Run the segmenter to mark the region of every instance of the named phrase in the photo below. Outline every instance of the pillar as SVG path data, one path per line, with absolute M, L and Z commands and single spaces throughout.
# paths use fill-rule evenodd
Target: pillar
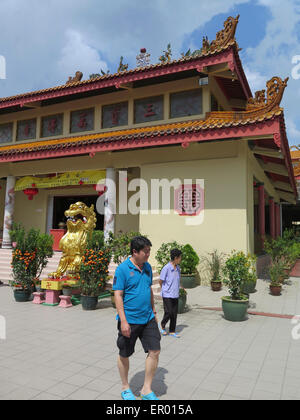
M 270 232 L 272 239 L 275 239 L 276 235 L 276 230 L 275 213 L 275 204 L 273 196 L 272 198 L 271 196 L 269 200 L 269 204 L 270 226 Z
M 11 229 L 13 221 L 14 213 L 15 193 L 14 189 L 16 180 L 14 176 L 8 176 L 7 179 L 6 188 L 5 203 L 4 216 L 3 231 L 3 235 L 2 248 L 8 249 L 12 249 L 11 242 L 9 232 Z
M 107 189 L 105 194 L 104 209 L 104 237 L 106 241 L 109 237 L 109 232 L 115 233 L 115 225 L 116 203 L 116 170 L 113 168 L 106 168 L 106 187 Z
M 258 186 L 259 196 L 259 234 L 261 239 L 261 243 L 262 249 L 264 249 L 265 233 L 265 193 L 264 184 L 262 183 L 258 183 L 257 186 Z
M 275 233 L 276 237 L 282 236 L 281 235 L 281 222 L 280 209 L 280 205 L 276 203 L 275 206 Z

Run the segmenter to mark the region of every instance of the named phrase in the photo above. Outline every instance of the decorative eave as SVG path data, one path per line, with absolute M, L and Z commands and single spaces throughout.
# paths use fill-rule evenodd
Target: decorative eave
M 239 49 L 235 37 L 236 27 L 238 22 L 239 16 L 236 18 L 229 17 L 224 23 L 224 29 L 217 33 L 216 39 L 210 43 L 205 38 L 203 42 L 203 48 L 195 54 L 183 57 L 180 59 L 143 67 L 138 67 L 134 69 L 113 74 L 108 74 L 88 80 L 82 81 L 78 78 L 69 78 L 69 81 L 63 85 L 4 98 L 0 98 L 0 109 L 18 106 L 23 107 L 26 105 L 30 106 L 42 101 L 65 96 L 75 95 L 80 93 L 112 87 L 119 89 L 133 82 L 191 70 L 195 70 L 200 73 L 205 73 L 206 68 L 215 65 L 227 63 L 230 70 L 237 75 L 242 86 L 246 99 L 250 98 L 252 94 L 241 63 L 238 52 Z

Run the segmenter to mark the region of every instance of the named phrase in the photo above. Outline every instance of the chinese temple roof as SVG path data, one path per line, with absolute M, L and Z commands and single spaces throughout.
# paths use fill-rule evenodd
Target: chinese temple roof
M 219 111 L 206 113 L 206 119 L 173 123 L 121 130 L 49 140 L 4 146 L 0 148 L 0 162 L 8 162 L 50 158 L 55 157 L 90 154 L 107 151 L 128 150 L 150 147 L 158 147 L 172 145 L 182 145 L 185 149 L 190 143 L 216 140 L 220 141 L 246 138 L 250 141 L 253 154 L 284 201 L 295 201 L 297 193 L 291 158 L 286 132 L 283 109 L 280 104 L 288 79 L 283 80 L 278 77 L 273 77 L 267 84 L 267 89 L 257 92 L 254 98 L 249 98 L 245 111 Z
M 291 156 L 293 164 L 294 171 L 294 175 L 297 180 L 300 180 L 300 145 L 298 146 L 292 146 L 291 149 Z
M 84 92 L 108 88 L 122 89 L 125 84 L 158 77 L 169 74 L 174 74 L 183 71 L 195 70 L 199 73 L 206 73 L 207 66 L 217 65 L 221 63 L 227 63 L 230 70 L 237 75 L 239 81 L 242 87 L 245 99 L 247 99 L 252 96 L 250 88 L 242 67 L 238 52 L 239 50 L 235 37 L 236 28 L 239 20 L 239 15 L 237 18 L 229 17 L 224 23 L 224 28 L 216 34 L 216 39 L 210 42 L 204 37 L 202 48 L 177 60 L 171 60 L 170 57 L 157 64 L 140 67 L 131 70 L 121 71 L 114 74 L 107 74 L 87 80 L 81 81 L 82 73 L 77 71 L 75 78 L 71 78 L 63 85 L 8 97 L 0 98 L 0 109 L 19 106 L 22 108 L 26 103 L 28 107 L 31 102 L 48 100 L 63 96 L 67 96 L 79 94 Z

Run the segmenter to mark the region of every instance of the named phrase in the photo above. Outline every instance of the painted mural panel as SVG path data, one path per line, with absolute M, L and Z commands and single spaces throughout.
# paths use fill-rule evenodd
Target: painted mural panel
M 18 141 L 22 141 L 34 139 L 36 138 L 36 131 L 37 123 L 36 119 L 32 119 L 28 120 L 18 121 L 17 132 L 17 139 Z
M 0 127 L 0 143 L 5 143 L 12 142 L 13 138 L 13 123 L 10 123 L 6 124 L 1 124 Z
M 119 126 L 123 126 L 128 125 L 128 102 L 124 102 L 122 103 L 115 104 L 104 106 L 103 105 L 102 112 L 102 128 L 111 128 Z
M 63 114 L 59 114 L 55 115 L 49 116 L 42 118 L 42 131 L 41 136 L 44 137 L 48 137 L 61 135 L 63 132 Z
M 156 96 L 158 97 L 153 97 L 136 100 L 134 104 L 134 122 L 137 123 L 151 122 L 152 121 L 163 120 L 163 96 Z
M 203 110 L 202 101 L 202 89 L 197 89 L 195 90 L 182 92 L 178 92 L 170 95 L 170 108 L 171 106 L 170 114 L 171 118 L 177 118 L 187 116 L 197 115 L 202 114 Z
M 71 130 L 70 128 L 71 133 L 74 133 L 88 131 L 93 131 L 94 129 L 94 108 L 90 109 L 87 109 L 83 110 L 75 111 L 71 113 Z

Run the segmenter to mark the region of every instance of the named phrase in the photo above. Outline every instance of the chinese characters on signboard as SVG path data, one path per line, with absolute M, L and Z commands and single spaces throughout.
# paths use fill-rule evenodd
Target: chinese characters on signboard
M 124 126 L 128 125 L 128 102 L 122 102 L 124 103 L 120 103 L 111 105 L 103 106 L 102 111 L 102 128 L 111 128 L 119 126 Z
M 153 97 L 149 98 L 136 100 L 134 104 L 134 123 L 141 123 L 160 120 L 163 120 L 163 96 Z
M 93 108 L 91 109 L 82 110 L 78 111 L 75 111 L 71 113 L 71 133 L 81 132 L 88 131 L 93 131 L 94 129 L 94 110 Z
M 11 123 L 7 124 L 1 124 L 0 127 L 0 143 L 3 143 L 12 142 L 13 134 L 13 124 Z
M 32 119 L 30 120 L 19 121 L 18 123 L 17 130 L 17 140 L 19 141 L 35 139 L 36 137 L 36 119 Z
M 57 114 L 59 115 L 55 115 L 44 117 L 42 120 L 42 131 L 41 136 L 44 137 L 48 137 L 61 135 L 63 132 L 63 114 Z

